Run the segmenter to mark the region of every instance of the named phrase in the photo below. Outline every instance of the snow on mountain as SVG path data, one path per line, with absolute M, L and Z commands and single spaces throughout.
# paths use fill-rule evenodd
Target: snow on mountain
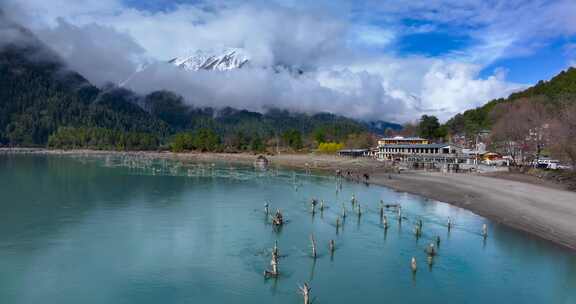
M 171 60 L 168 62 L 189 71 L 207 70 L 224 71 L 236 69 L 240 68 L 249 62 L 250 57 L 242 48 L 230 48 L 222 50 L 198 50 L 186 57 L 178 57 Z

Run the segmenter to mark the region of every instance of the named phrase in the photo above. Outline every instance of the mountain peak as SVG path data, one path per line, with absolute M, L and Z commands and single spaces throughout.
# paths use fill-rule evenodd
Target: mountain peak
M 187 70 L 191 71 L 206 70 L 226 71 L 240 68 L 249 62 L 250 57 L 244 49 L 240 48 L 224 48 L 226 49 L 214 50 L 197 50 L 188 56 L 180 57 L 176 57 L 168 62 Z

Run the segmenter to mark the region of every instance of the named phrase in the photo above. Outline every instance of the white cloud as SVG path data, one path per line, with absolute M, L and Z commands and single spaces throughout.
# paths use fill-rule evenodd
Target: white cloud
M 385 29 L 379 27 L 367 25 L 361 25 L 353 28 L 351 35 L 351 40 L 355 43 L 363 47 L 379 48 L 383 48 L 388 46 L 395 41 L 396 37 L 396 33 L 394 31 Z
M 573 18 L 575 4 L 571 1 L 557 1 L 551 5 L 545 5 L 544 1 L 506 1 L 494 6 L 479 0 L 455 1 L 433 0 L 425 2 L 387 1 L 346 2 L 343 9 L 335 9 L 330 2 L 307 4 L 296 1 L 276 1 L 281 3 L 254 1 L 220 1 L 195 5 L 178 5 L 173 10 L 153 12 L 127 7 L 119 0 L 8 0 L 11 6 L 24 8 L 13 14 L 19 21 L 30 27 L 76 69 L 97 84 L 125 79 L 141 63 L 165 60 L 187 54 L 192 50 L 225 47 L 243 47 L 250 53 L 256 65 L 268 65 L 278 63 L 308 68 L 305 76 L 295 77 L 286 73 L 274 73 L 269 70 L 252 69 L 222 74 L 184 72 L 164 65 L 155 65 L 145 77 L 141 75 L 129 83 L 133 88 L 144 93 L 156 89 L 170 89 L 184 95 L 191 102 L 198 105 L 233 106 L 257 110 L 276 105 L 306 111 L 329 111 L 355 117 L 387 119 L 399 121 L 411 120 L 424 113 L 433 113 L 444 119 L 457 112 L 507 94 L 521 86 L 507 81 L 505 73 L 499 72 L 484 78 L 479 77 L 482 67 L 511 54 L 523 54 L 554 33 L 568 34 L 576 31 L 576 23 Z M 417 56 L 400 56 L 394 52 L 394 43 L 401 35 L 434 31 L 437 27 L 433 23 L 467 26 L 466 32 L 476 43 L 469 48 L 440 58 Z M 419 19 L 429 23 L 409 26 L 398 23 L 403 18 Z M 377 19 L 381 21 L 378 26 L 371 22 Z
M 506 71 L 498 70 L 492 75 L 484 79 L 479 79 L 478 75 L 480 71 L 480 66 L 463 63 L 456 63 L 438 62 L 431 67 L 424 77 L 421 95 L 421 110 L 435 115 L 442 119 L 446 119 L 465 109 L 476 107 L 481 105 L 488 100 L 491 100 L 513 92 L 523 87 L 522 85 L 506 83 L 505 78 Z
M 527 55 L 544 46 L 549 39 L 564 35 L 576 35 L 576 1 L 570 0 L 502 0 L 496 1 L 474 0 L 455 1 L 451 0 L 411 1 L 397 0 L 382 1 L 374 0 L 369 0 L 364 5 L 372 18 L 377 18 L 382 14 L 399 21 L 406 19 L 415 20 L 422 22 L 435 23 L 458 29 L 459 33 L 468 35 L 474 42 L 471 47 L 456 54 L 464 56 L 460 60 L 466 60 L 471 63 L 486 65 L 500 59 Z
M 110 27 L 94 24 L 79 26 L 73 25 L 62 19 L 58 19 L 55 28 L 38 29 L 37 33 L 41 36 L 43 41 L 50 45 L 60 56 L 66 59 L 71 69 L 89 77 L 92 82 L 99 84 L 110 82 L 117 83 L 125 79 L 134 72 L 146 51 L 128 35 L 121 33 Z

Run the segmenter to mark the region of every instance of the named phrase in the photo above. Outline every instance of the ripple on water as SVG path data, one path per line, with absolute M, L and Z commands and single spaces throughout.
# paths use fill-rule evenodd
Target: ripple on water
M 344 182 L 342 189 L 336 192 L 337 181 L 334 177 L 309 175 L 294 171 L 255 171 L 251 168 L 226 164 L 203 164 L 138 157 L 81 157 L 77 158 L 33 156 L 7 158 L 0 156 L 0 192 L 3 196 L 0 212 L 5 216 L 0 226 L 0 303 L 261 303 L 296 303 L 302 301 L 296 291 L 297 284 L 309 281 L 318 303 L 340 303 L 385 301 L 407 303 L 453 302 L 458 303 L 499 303 L 511 301 L 526 303 L 576 303 L 573 286 L 576 281 L 576 260 L 572 253 L 494 223 L 460 208 L 383 188 Z M 262 272 L 270 267 L 271 249 L 277 240 L 280 251 L 280 278 L 265 279 Z M 265 202 L 270 202 L 270 211 L 281 208 L 288 223 L 277 232 L 263 214 Z M 379 217 L 379 201 L 401 204 L 404 218 L 400 226 L 395 210 L 386 210 L 389 228 L 385 231 Z M 427 264 L 426 246 L 441 236 L 441 243 L 431 269 Z M 323 200 L 327 209 L 312 216 L 309 205 L 312 198 Z M 360 219 L 352 212 L 350 200 L 353 194 L 364 210 Z M 348 215 L 336 233 L 336 218 L 342 214 L 342 203 L 348 209 Z M 316 259 L 311 257 L 310 234 L 314 234 L 319 251 Z M 412 230 L 420 218 L 423 224 L 422 236 L 417 240 Z M 417 259 L 418 270 L 414 277 L 409 267 L 412 256 Z M 484 241 L 480 234 L 483 223 L 488 223 L 489 237 Z M 446 224 L 450 216 L 456 225 L 449 233 Z M 328 244 L 335 239 L 336 249 L 331 255 Z

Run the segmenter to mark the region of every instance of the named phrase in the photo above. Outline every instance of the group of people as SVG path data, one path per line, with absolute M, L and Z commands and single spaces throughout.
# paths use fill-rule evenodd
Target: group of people
M 363 182 L 368 183 L 370 178 L 369 174 L 365 172 L 361 174 L 359 173 L 354 173 L 348 170 L 343 174 L 341 170 L 339 169 L 337 170 L 336 171 L 336 176 L 339 177 L 343 177 L 349 180 L 353 180 L 359 183 L 363 181 Z

